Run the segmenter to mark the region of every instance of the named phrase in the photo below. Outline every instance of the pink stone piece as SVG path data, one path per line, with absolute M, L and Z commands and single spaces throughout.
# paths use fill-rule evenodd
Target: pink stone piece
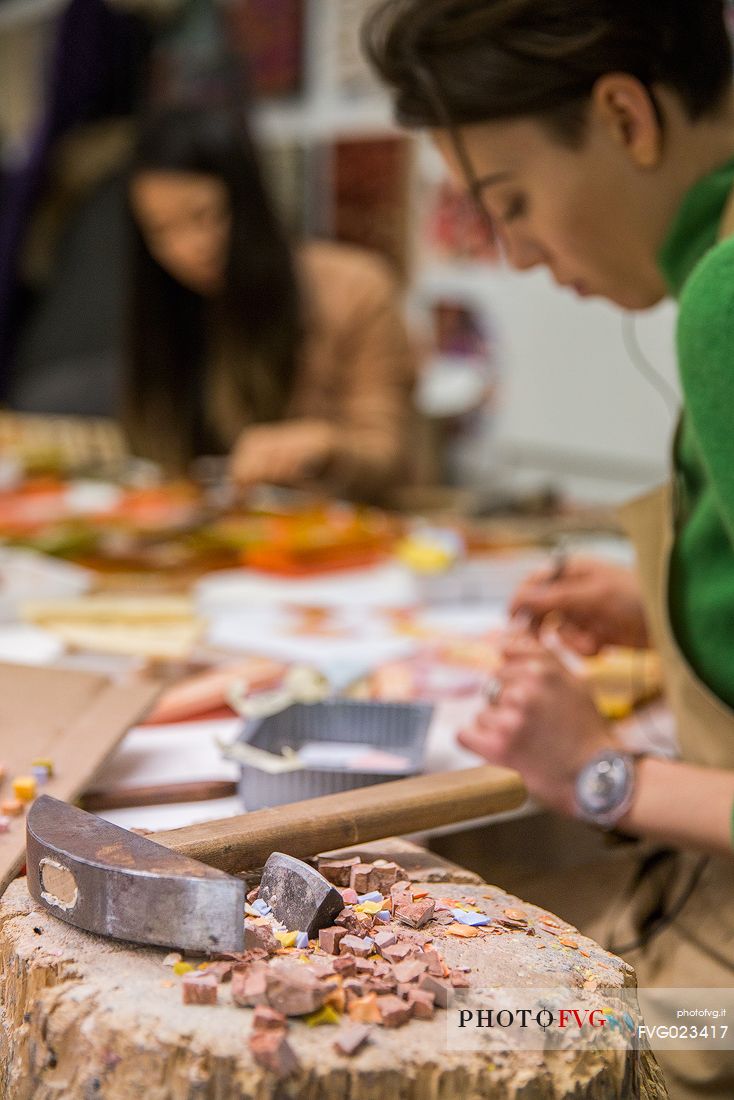
M 338 887 L 350 887 L 351 869 L 361 861 L 356 857 L 345 860 L 324 860 L 320 859 L 318 862 L 318 870 L 329 882 Z
M 410 1006 L 398 996 L 390 994 L 377 997 L 377 1005 L 380 1013 L 382 1025 L 387 1028 L 397 1028 L 408 1022 L 412 1014 Z
M 396 980 L 400 983 L 405 983 L 414 981 L 427 971 L 428 965 L 426 961 L 419 957 L 406 959 L 406 960 L 394 966 L 393 973 Z
M 433 917 L 435 908 L 435 903 L 433 899 L 426 898 L 410 904 L 397 905 L 395 911 L 395 916 L 398 921 L 416 929 L 423 927 Z
M 267 973 L 269 968 L 266 963 L 258 961 L 251 964 L 243 969 L 234 969 L 232 976 L 232 1000 L 241 1007 L 252 1007 L 266 1003 Z
M 347 934 L 347 929 L 337 926 L 330 926 L 319 931 L 319 945 L 322 950 L 332 955 L 339 955 L 339 943 Z
M 202 971 L 194 971 L 184 975 L 182 982 L 182 998 L 184 1004 L 193 1005 L 217 1005 L 218 991 L 218 981 L 213 975 L 209 975 Z
M 354 1056 L 364 1045 L 369 1039 L 372 1030 L 367 1026 L 359 1024 L 352 1024 L 341 1027 L 334 1042 L 334 1048 L 340 1053 L 348 1057 Z
M 270 1071 L 279 1079 L 284 1079 L 297 1073 L 300 1068 L 299 1060 L 289 1043 L 284 1028 L 275 1030 L 257 1030 L 252 1032 L 249 1038 L 249 1048 L 257 1064 Z

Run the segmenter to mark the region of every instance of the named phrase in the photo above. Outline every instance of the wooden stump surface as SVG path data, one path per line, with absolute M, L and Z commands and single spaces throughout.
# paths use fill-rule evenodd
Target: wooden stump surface
M 248 1047 L 253 1011 L 232 1004 L 228 985 L 220 986 L 220 1003 L 215 1006 L 183 1005 L 179 979 L 161 964 L 166 951 L 131 946 L 79 932 L 33 906 L 23 879 L 12 884 L 0 904 L 0 961 L 2 988 L 2 1025 L 0 1029 L 0 1095 L 8 1100 L 303 1100 L 627 1100 L 665 1100 L 667 1093 L 654 1056 L 620 1049 L 599 1052 L 581 1044 L 565 1051 L 448 1050 L 446 1012 L 437 1011 L 432 1021 L 415 1020 L 395 1030 L 375 1028 L 370 1043 L 350 1060 L 333 1051 L 334 1026 L 312 1027 L 293 1019 L 287 1036 L 302 1065 L 298 1076 L 280 1081 L 254 1063 Z M 474 897 L 487 914 L 500 915 L 508 908 L 524 910 L 534 934 L 513 931 L 460 941 L 436 932 L 436 945 L 450 967 L 472 966 L 471 985 L 568 989 L 573 1005 L 593 1004 L 593 989 L 622 990 L 635 986 L 632 968 L 566 926 L 548 931 L 540 919 L 549 915 L 466 873 L 454 873 L 430 858 L 411 862 L 433 880 L 420 887 L 435 896 Z M 409 844 L 383 851 L 386 855 L 411 863 Z M 562 946 L 560 936 L 579 946 Z

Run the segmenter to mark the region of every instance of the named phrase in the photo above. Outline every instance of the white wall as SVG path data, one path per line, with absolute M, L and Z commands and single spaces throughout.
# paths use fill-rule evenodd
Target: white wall
M 556 483 L 580 499 L 618 501 L 665 478 L 670 440 L 676 415 L 634 365 L 623 342 L 623 312 L 599 302 L 578 300 L 571 292 L 557 289 L 548 275 L 540 271 L 522 275 L 478 264 L 450 265 L 428 269 L 418 277 L 422 291 L 431 295 L 457 288 L 476 301 L 485 301 L 500 340 L 504 385 L 496 434 L 476 465 L 478 478 L 486 478 L 502 459 L 523 472 L 519 483 Z M 670 302 L 634 319 L 639 343 L 646 360 L 677 390 L 674 348 L 675 307 Z

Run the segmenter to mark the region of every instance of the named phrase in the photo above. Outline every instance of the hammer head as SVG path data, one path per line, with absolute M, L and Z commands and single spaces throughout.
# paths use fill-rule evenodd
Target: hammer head
M 258 897 L 270 906 L 274 916 L 286 926 L 289 931 L 302 930 L 312 939 L 321 928 L 331 925 L 344 907 L 342 895 L 328 880 L 311 866 L 286 854 L 275 852 L 267 859 L 260 884 Z
M 36 902 L 55 916 L 83 930 L 137 943 L 174 947 L 196 954 L 239 952 L 244 950 L 244 882 L 121 828 L 45 794 L 34 801 L 27 818 L 27 872 L 29 892 Z

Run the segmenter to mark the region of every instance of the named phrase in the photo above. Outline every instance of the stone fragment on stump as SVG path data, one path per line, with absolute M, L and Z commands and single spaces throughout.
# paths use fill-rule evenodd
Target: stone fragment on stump
M 253 1018 L 253 1030 L 274 1030 L 287 1028 L 288 1024 L 287 1018 L 284 1014 L 273 1009 L 267 1005 L 262 1004 L 255 1007 Z
M 407 1002 L 414 1018 L 427 1020 L 432 1018 L 434 1014 L 435 998 L 434 994 L 428 990 L 410 988 L 407 993 Z
M 365 894 L 376 888 L 374 884 L 375 880 L 375 869 L 373 863 L 363 863 L 359 862 L 351 867 L 349 885 L 359 895 Z
M 393 977 L 381 978 L 369 977 L 367 980 L 367 991 L 376 993 L 380 996 L 388 994 L 395 994 L 397 990 L 397 983 Z
M 397 964 L 393 967 L 393 974 L 397 982 L 402 983 L 408 983 L 417 979 L 428 970 L 428 962 L 419 957 L 414 957 Z
M 318 870 L 329 882 L 338 887 L 349 887 L 352 867 L 360 863 L 359 857 L 353 857 L 345 860 L 331 860 L 319 859 L 318 864 Z
M 354 974 L 356 969 L 356 958 L 352 955 L 342 955 L 334 959 L 334 972 L 344 977 Z
M 392 975 L 392 967 L 385 959 L 377 959 L 373 960 L 367 960 L 373 962 L 373 972 L 376 977 L 385 977 L 388 975 Z
M 242 969 L 235 968 L 232 975 L 232 998 L 235 1004 L 241 1007 L 252 1007 L 266 1003 L 268 965 L 263 962 L 255 962 Z
M 309 967 L 319 978 L 332 977 L 336 972 L 336 966 L 337 958 L 332 956 L 325 957 L 313 954 L 309 958 Z
M 385 959 L 393 964 L 399 963 L 416 954 L 416 950 L 413 945 L 405 943 L 396 943 L 395 945 L 380 949 L 380 952 Z
M 380 860 L 376 860 L 373 865 L 373 880 L 375 884 L 373 889 L 378 889 L 385 895 L 397 881 L 405 881 L 406 876 L 404 869 L 400 867 L 397 863 Z
M 396 894 L 411 893 L 411 901 L 412 899 L 412 887 L 410 882 L 407 878 L 396 881 L 391 887 L 390 893 L 393 898 Z
M 383 948 L 394 946 L 397 942 L 397 936 L 391 931 L 387 929 L 376 932 L 373 937 L 376 946 L 381 952 Z
M 320 981 L 309 967 L 290 959 L 277 959 L 268 966 L 266 981 L 267 1003 L 271 1007 L 287 1016 L 300 1016 L 309 1014 L 320 1009 L 336 985 L 325 981 Z
M 423 957 L 427 963 L 428 969 L 428 973 L 436 977 L 444 977 L 446 968 L 438 952 L 434 948 L 423 952 Z
M 398 905 L 403 904 L 411 904 L 413 901 L 413 896 L 411 884 L 407 881 L 399 881 L 390 888 L 390 893 L 393 909 Z
M 330 926 L 319 931 L 319 945 L 322 950 L 331 955 L 338 955 L 340 941 L 347 935 L 347 931 L 344 927 L 336 926 Z
M 388 994 L 377 998 L 377 1006 L 380 1013 L 382 1025 L 387 1028 L 397 1028 L 408 1022 L 411 1016 L 411 1009 L 407 1002 L 397 996 Z
M 451 987 L 447 982 L 426 973 L 418 981 L 418 988 L 434 994 L 435 1002 L 436 1006 L 442 1008 L 448 1008 Z
M 346 978 L 342 987 L 345 993 L 348 1005 L 352 1000 L 362 998 L 365 994 L 365 987 L 362 979 L 352 978 Z
M 349 1024 L 341 1027 L 334 1042 L 334 1048 L 340 1053 L 346 1056 L 350 1057 L 357 1053 L 368 1040 L 371 1034 L 370 1028 L 364 1025 L 356 1024 Z
M 214 977 L 220 984 L 229 981 L 235 966 L 235 962 L 223 961 L 217 961 L 209 964 L 206 968 L 206 974 Z
M 346 1008 L 346 995 L 343 986 L 337 986 L 328 995 L 324 1003 L 325 1007 L 333 1007 L 339 1015 L 343 1014 Z
M 296 1074 L 300 1069 L 300 1063 L 287 1038 L 285 1029 L 259 1030 L 252 1032 L 249 1038 L 249 1048 L 255 1060 L 259 1065 L 273 1073 L 277 1078 L 282 1079 Z
M 433 938 L 429 932 L 403 925 L 398 931 L 399 940 L 404 943 L 409 943 L 422 952 Z
M 339 947 L 340 954 L 351 954 L 358 958 L 366 958 L 372 953 L 374 946 L 374 941 L 367 942 L 367 938 L 347 934 L 340 940 Z
M 182 998 L 184 1004 L 193 1005 L 217 1005 L 218 993 L 218 981 L 214 975 L 209 975 L 202 971 L 185 974 L 182 980 Z
M 245 951 L 254 950 L 262 950 L 269 954 L 273 954 L 281 947 L 273 933 L 272 926 L 266 921 L 260 922 L 252 918 L 245 918 L 245 938 L 244 943 Z
M 362 934 L 370 920 L 363 921 L 361 915 L 357 913 L 351 908 L 344 908 L 336 917 L 333 923 L 338 926 L 353 934 L 358 935 Z
M 378 999 L 375 993 L 369 993 L 361 998 L 357 998 L 351 1001 L 348 1006 L 348 1010 L 349 1016 L 352 1021 L 364 1024 L 377 1023 L 381 1023 L 382 1017 L 377 1002 Z
M 400 904 L 395 907 L 395 916 L 398 921 L 411 927 L 417 929 L 422 927 L 433 917 L 435 908 L 435 903 L 432 899 L 427 898 L 408 904 Z

